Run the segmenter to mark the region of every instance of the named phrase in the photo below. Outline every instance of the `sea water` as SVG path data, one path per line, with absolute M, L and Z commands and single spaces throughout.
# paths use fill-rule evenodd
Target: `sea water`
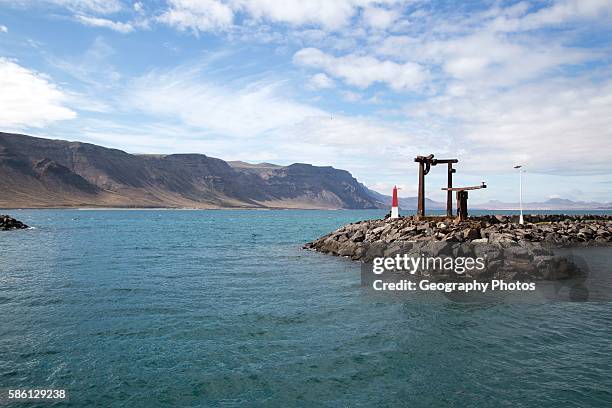
M 612 406 L 612 304 L 605 302 L 546 302 L 539 304 L 459 303 L 443 298 L 422 303 L 367 290 L 360 285 L 360 264 L 300 249 L 302 245 L 348 222 L 384 216 L 383 211 L 198 211 L 134 210 L 130 211 L 24 210 L 9 213 L 35 229 L 0 233 L 0 388 L 39 388 L 66 389 L 70 398 L 55 406 L 151 407 L 210 406 L 308 406 L 513 407 Z M 45 401 L 33 406 L 54 406 Z

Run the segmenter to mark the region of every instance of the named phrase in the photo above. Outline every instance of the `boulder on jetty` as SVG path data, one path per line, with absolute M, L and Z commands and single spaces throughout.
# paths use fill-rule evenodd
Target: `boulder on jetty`
M 385 249 L 405 243 L 412 243 L 425 241 L 430 242 L 435 241 L 461 243 L 508 244 L 536 243 L 558 247 L 589 243 L 608 244 L 612 243 L 612 215 L 583 215 L 577 216 L 555 215 L 526 215 L 524 224 L 518 224 L 518 216 L 488 215 L 471 218 L 461 222 L 443 217 L 427 217 L 421 219 L 412 216 L 395 219 L 384 219 L 368 220 L 349 224 L 314 241 L 306 244 L 304 248 L 339 256 L 344 256 L 356 260 L 369 261 L 373 253 L 379 252 L 378 249 Z
M 19 229 L 24 229 L 28 228 L 28 226 L 21 222 L 7 215 L 0 215 L 0 231 L 12 230 Z

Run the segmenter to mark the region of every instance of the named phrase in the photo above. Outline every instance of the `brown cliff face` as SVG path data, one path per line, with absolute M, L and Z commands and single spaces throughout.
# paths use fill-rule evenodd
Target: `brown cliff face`
M 136 155 L 91 144 L 39 138 L 16 134 L 0 133 L 0 208 L 43 207 L 88 207 L 250 208 L 379 208 L 383 205 L 347 171 L 296 163 L 285 167 L 273 165 L 252 165 L 234 162 L 230 165 L 225 161 L 200 154 Z

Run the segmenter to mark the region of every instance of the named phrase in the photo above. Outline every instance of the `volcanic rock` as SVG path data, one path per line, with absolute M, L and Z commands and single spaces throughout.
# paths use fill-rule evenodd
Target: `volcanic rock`
M 12 230 L 19 229 L 24 229 L 28 228 L 28 226 L 21 222 L 7 215 L 0 215 L 0 231 Z

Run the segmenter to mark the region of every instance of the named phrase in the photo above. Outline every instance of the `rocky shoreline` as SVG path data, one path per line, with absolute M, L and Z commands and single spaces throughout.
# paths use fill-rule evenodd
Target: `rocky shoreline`
M 578 216 L 556 215 L 525 215 L 525 224 L 519 225 L 517 216 L 488 215 L 488 216 L 471 217 L 465 221 L 461 222 L 441 217 L 428 217 L 421 219 L 412 216 L 395 219 L 381 219 L 361 221 L 344 226 L 312 242 L 305 244 L 304 248 L 328 254 L 346 257 L 368 263 L 373 257 L 389 253 L 395 248 L 420 242 L 463 243 L 503 245 L 523 245 L 536 242 L 538 246 L 547 246 L 558 247 L 590 244 L 607 245 L 612 244 L 612 215 L 582 215 Z
M 28 228 L 28 226 L 20 221 L 17 220 L 7 215 L 0 215 L 0 231 L 14 230 L 19 229 L 24 229 Z

